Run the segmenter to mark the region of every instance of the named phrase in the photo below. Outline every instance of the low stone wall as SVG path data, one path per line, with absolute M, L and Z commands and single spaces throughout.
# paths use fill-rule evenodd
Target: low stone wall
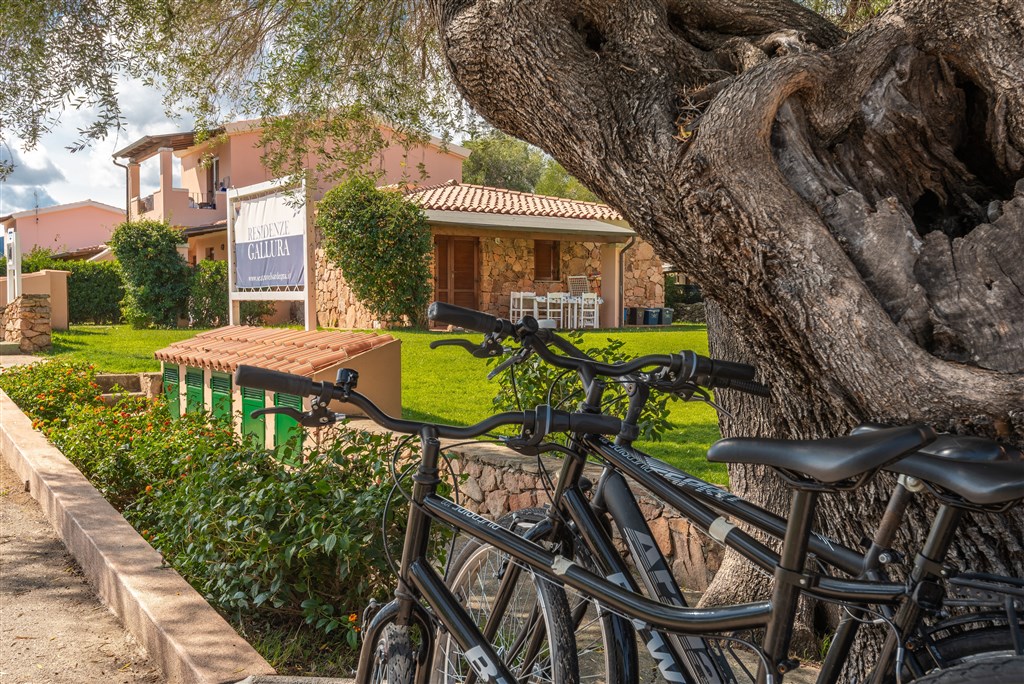
M 460 484 L 461 504 L 467 508 L 488 517 L 497 518 L 512 510 L 542 506 L 548 501 L 541 470 L 536 458 L 522 456 L 500 446 L 482 444 L 454 447 L 453 466 L 468 477 Z M 671 562 L 674 574 L 685 590 L 696 592 L 705 590 L 722 562 L 723 548 L 693 527 L 676 512 L 634 484 L 641 508 L 662 551 Z M 562 463 L 555 459 L 544 459 L 544 467 L 551 478 L 557 478 Z M 596 466 L 589 466 L 587 475 L 596 483 L 601 470 Z
M 36 294 L 24 294 L 3 308 L 1 323 L 4 341 L 17 343 L 21 351 L 28 354 L 47 349 L 51 346 L 51 310 L 48 295 Z
M 705 306 L 703 302 L 699 302 L 694 304 L 677 304 L 674 308 L 674 321 L 681 322 L 706 323 L 706 317 Z
M 140 372 L 125 374 L 100 374 L 96 376 L 96 382 L 99 386 L 101 393 L 100 398 L 107 406 L 115 406 L 125 395 L 155 399 L 160 395 L 162 388 L 162 375 L 158 372 Z

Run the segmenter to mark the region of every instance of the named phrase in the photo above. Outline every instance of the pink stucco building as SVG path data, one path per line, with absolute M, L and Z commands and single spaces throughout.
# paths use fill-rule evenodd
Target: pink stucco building
M 205 141 L 197 144 L 194 131 L 142 137 L 115 153 L 114 157 L 126 160 L 129 219 L 148 218 L 167 221 L 173 225 L 185 228 L 212 226 L 226 219 L 226 190 L 272 180 L 273 176 L 260 159 L 265 150 L 260 145 L 260 123 L 257 119 L 226 124 Z M 371 170 L 380 171 L 382 183 L 395 183 L 412 180 L 423 182 L 419 170 L 424 172 L 429 183 L 462 178 L 462 163 L 470 151 L 435 139 L 407 150 L 397 140 L 380 152 Z M 159 188 L 150 195 L 141 196 L 140 165 L 144 160 L 159 156 Z M 174 157 L 180 160 L 180 187 L 174 187 Z M 319 160 L 311 154 L 307 168 L 317 168 Z M 383 126 L 381 130 L 386 139 L 395 135 Z M 328 187 L 322 187 L 312 199 L 317 200 Z
M 3 233 L 13 227 L 17 233 L 21 252 L 25 255 L 37 246 L 59 253 L 75 251 L 104 244 L 109 238 L 115 227 L 125 220 L 125 213 L 121 209 L 91 200 L 27 210 L 0 217 Z

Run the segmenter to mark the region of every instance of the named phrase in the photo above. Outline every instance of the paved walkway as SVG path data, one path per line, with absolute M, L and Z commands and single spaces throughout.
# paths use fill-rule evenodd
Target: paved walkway
M 102 682 L 117 684 L 157 683 L 165 681 L 161 672 L 113 614 L 102 604 L 35 501 L 4 460 L 0 457 L 0 681 L 4 684 L 32 684 Z M 28 355 L 0 355 L 0 369 L 40 361 L 40 357 Z
M 42 360 L 42 357 L 29 355 L 17 354 L 12 355 L 2 354 L 0 357 L 0 369 L 18 365 L 22 365 L 31 363 Z
M 14 472 L 0 458 L 0 681 L 4 684 L 79 684 L 87 682 L 107 682 L 113 684 L 149 684 L 166 681 L 162 674 L 109 610 L 101 603 L 43 514 L 38 504 L 24 489 Z

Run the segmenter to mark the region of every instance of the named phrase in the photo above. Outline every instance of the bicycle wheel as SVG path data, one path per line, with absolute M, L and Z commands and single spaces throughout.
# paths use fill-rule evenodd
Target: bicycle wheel
M 1004 658 L 1017 655 L 1010 624 L 1001 617 L 994 620 L 979 620 L 978 624 L 989 623 L 985 626 L 963 627 L 954 630 L 936 629 L 925 653 L 919 657 L 926 670 L 945 670 L 965 663 Z M 1020 624 L 1017 630 L 1024 630 L 1024 624 Z M 942 635 L 935 639 L 936 634 Z
M 415 673 L 415 653 L 410 638 L 408 628 L 403 628 L 393 624 L 389 624 L 385 628 L 377 644 L 375 657 L 370 676 L 370 684 L 413 684 Z
M 631 662 L 636 661 L 636 643 L 631 626 L 626 620 L 604 610 L 592 599 L 584 596 L 570 587 L 562 587 L 568 604 L 577 657 L 580 682 L 586 684 L 615 684 L 624 680 L 622 660 L 631 656 Z M 539 508 L 520 509 L 502 518 L 500 522 L 522 536 L 526 536 L 537 524 L 547 520 L 547 510 Z M 577 542 L 570 553 L 560 548 L 559 553 L 569 556 L 589 570 L 597 571 L 596 565 L 586 547 Z M 519 582 L 526 581 L 530 573 L 524 569 Z M 542 542 L 551 549 L 556 545 L 552 541 Z
M 1024 678 L 1024 657 L 1018 656 L 1006 656 L 977 660 L 972 660 L 953 667 L 932 673 L 915 681 L 919 684 L 970 684 L 981 682 L 988 684 L 1019 684 Z
M 509 555 L 472 538 L 461 548 L 452 562 L 447 584 L 479 627 L 483 629 L 488 620 L 498 620 L 492 644 L 497 654 L 520 682 L 574 684 L 578 682 L 578 663 L 569 608 L 565 593 L 559 585 L 524 568 L 512 566 Z M 471 669 L 460 647 L 450 634 L 440 629 L 436 643 L 431 682 L 455 683 L 465 681 Z M 502 615 L 493 615 L 493 602 L 503 578 L 510 570 L 515 572 L 516 580 Z M 497 523 L 520 534 L 536 523 L 525 523 L 514 513 L 498 519 Z

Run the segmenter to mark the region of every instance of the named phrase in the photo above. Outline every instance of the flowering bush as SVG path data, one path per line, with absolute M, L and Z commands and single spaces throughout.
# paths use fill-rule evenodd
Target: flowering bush
M 392 437 L 339 428 L 298 459 L 283 460 L 283 455 L 244 444 L 227 422 L 214 421 L 206 414 L 187 414 L 173 421 L 164 402 L 127 397 L 112 408 L 97 401 L 93 368 L 79 364 L 46 362 L 3 372 L 0 384 L 91 482 L 182 575 L 215 606 L 229 614 L 299 619 L 320 635 L 337 635 L 355 649 L 358 629 L 357 617 L 370 598 L 384 598 L 391 583 L 382 539 L 395 542 L 389 553 L 398 556 L 407 507 L 400 497 L 384 521 L 381 515 L 392 487 L 388 463 L 396 443 Z
M 96 369 L 90 365 L 78 362 L 74 363 L 55 360 L 41 362 L 9 369 L 0 374 L 0 388 L 32 418 L 36 427 L 58 420 L 68 411 L 80 405 L 97 405 L 100 392 L 99 386 L 95 382 Z

